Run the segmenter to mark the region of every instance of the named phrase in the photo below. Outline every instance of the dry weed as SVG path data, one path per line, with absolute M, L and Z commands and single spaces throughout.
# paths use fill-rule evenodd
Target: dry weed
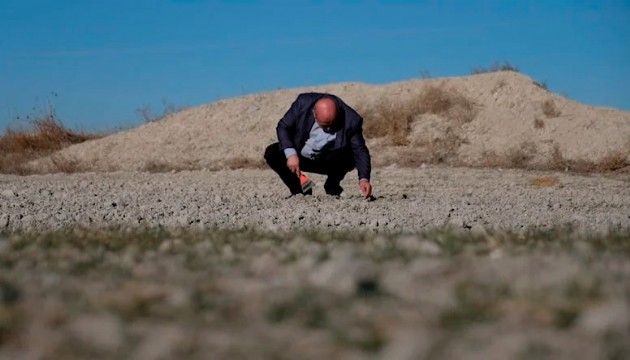
M 404 146 L 395 150 L 394 154 L 382 159 L 384 161 L 374 165 L 383 166 L 390 165 L 394 163 L 401 167 L 415 168 L 423 165 L 424 164 L 433 163 L 433 154 L 430 149 L 420 147 Z
M 542 187 L 551 187 L 556 185 L 559 184 L 559 180 L 557 177 L 551 176 L 540 176 L 529 179 L 529 183 L 531 186 Z
M 549 118 L 553 118 L 557 117 L 561 115 L 561 112 L 557 107 L 554 101 L 550 99 L 546 99 L 542 104 L 542 110 L 545 115 Z
M 188 108 L 187 106 L 178 106 L 170 102 L 166 99 L 162 99 L 162 108 L 161 113 L 154 114 L 152 109 L 150 105 L 145 105 L 135 110 L 139 117 L 142 121 L 146 123 L 155 122 L 165 118 L 170 115 Z
M 87 168 L 83 166 L 77 159 L 73 159 L 59 154 L 53 154 L 50 158 L 53 166 L 52 170 L 65 173 L 72 173 L 83 172 L 87 170 Z
M 386 138 L 391 145 L 404 145 L 409 143 L 408 136 L 413 118 L 418 112 L 414 102 L 408 101 L 397 102 L 385 97 L 383 97 L 374 104 L 361 111 L 365 119 L 364 126 L 364 133 L 367 138 Z
M 268 167 L 266 163 L 263 159 L 255 159 L 244 157 L 236 157 L 226 160 L 226 167 L 229 169 L 264 169 Z
M 516 168 L 532 169 L 531 161 L 537 153 L 537 146 L 532 142 L 523 142 L 519 146 L 508 149 L 502 153 L 498 153 L 493 151 L 483 150 L 480 165 L 482 167 Z
M 418 111 L 421 115 L 426 113 L 439 115 L 444 117 L 448 120 L 460 123 L 467 123 L 473 121 L 477 114 L 475 107 L 473 102 L 453 89 L 448 89 L 442 86 L 429 86 L 422 92 L 418 101 Z
M 580 173 L 600 173 L 622 171 L 630 169 L 630 162 L 628 158 L 628 153 L 630 153 L 630 145 L 628 145 L 626 149 L 613 151 L 596 161 L 582 160 L 569 160 L 564 157 L 560 149 L 558 144 L 555 144 L 552 150 L 551 159 L 546 168 L 553 170 L 559 170 L 572 171 Z
M 444 163 L 454 165 L 458 165 L 458 150 L 462 144 L 466 143 L 465 139 L 460 137 L 453 128 L 449 127 L 445 132 L 443 136 L 432 140 L 426 144 L 427 151 L 430 163 Z
M 406 145 L 410 143 L 408 137 L 413 121 L 422 114 L 437 114 L 456 126 L 473 121 L 477 113 L 473 102 L 453 89 L 448 89 L 443 86 L 432 85 L 427 87 L 416 97 L 405 100 L 396 101 L 390 98 L 384 97 L 372 105 L 361 105 L 357 107 L 365 119 L 364 130 L 366 138 L 381 138 L 386 140 L 386 144 L 395 146 Z M 448 142 L 454 138 L 446 133 L 443 141 Z M 441 154 L 435 158 L 444 158 Z M 449 143 L 449 147 L 454 146 Z
M 487 67 L 476 67 L 471 70 L 471 74 L 479 74 L 495 72 L 504 71 L 508 71 L 519 72 L 519 69 L 515 66 L 511 64 L 507 61 L 504 61 L 503 65 L 499 62 L 495 62 L 490 66 L 486 68 Z
M 537 117 L 534 121 L 534 126 L 536 129 L 540 129 L 544 128 L 545 124 L 543 120 Z
M 494 94 L 498 92 L 500 90 L 504 88 L 507 84 L 506 80 L 502 78 L 502 79 L 499 80 L 493 88 L 492 90 L 492 94 Z
M 140 171 L 152 173 L 158 173 L 175 172 L 197 170 L 202 169 L 197 165 L 191 162 L 179 164 L 174 164 L 162 161 L 154 160 L 146 163 L 140 170 Z
M 546 81 L 539 82 L 537 81 L 533 81 L 533 84 L 538 87 L 548 92 L 549 92 L 548 83 L 547 85 Z
M 100 134 L 79 132 L 65 128 L 62 123 L 58 120 L 52 107 L 46 114 L 36 118 L 32 121 L 30 129 L 16 130 L 9 128 L 0 137 L 0 173 L 11 173 L 23 175 L 33 171 L 26 169 L 25 164 L 34 159 L 52 154 L 54 152 L 71 145 L 98 138 L 104 136 Z

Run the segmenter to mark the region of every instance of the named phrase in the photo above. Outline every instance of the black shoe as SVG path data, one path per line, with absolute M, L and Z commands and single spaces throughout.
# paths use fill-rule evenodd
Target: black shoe
M 328 184 L 324 184 L 324 187 L 326 194 L 334 196 L 340 196 L 344 189 L 338 184 L 332 185 Z
M 310 196 L 312 195 L 312 189 L 310 189 L 304 192 L 294 193 L 284 198 L 287 199 L 297 196 L 297 195 Z

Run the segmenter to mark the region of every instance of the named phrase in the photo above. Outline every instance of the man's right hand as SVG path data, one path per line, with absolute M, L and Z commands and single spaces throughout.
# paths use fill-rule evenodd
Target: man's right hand
M 297 155 L 291 155 L 287 160 L 287 167 L 294 173 L 299 177 L 301 173 L 300 174 L 299 163 L 299 159 Z

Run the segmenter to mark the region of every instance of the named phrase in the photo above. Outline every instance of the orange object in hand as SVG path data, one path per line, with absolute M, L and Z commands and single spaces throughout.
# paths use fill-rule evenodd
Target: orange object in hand
M 311 180 L 303 173 L 301 173 L 300 178 L 300 182 L 302 190 L 302 192 L 305 192 L 312 189 L 315 184 L 314 184 L 312 180 Z

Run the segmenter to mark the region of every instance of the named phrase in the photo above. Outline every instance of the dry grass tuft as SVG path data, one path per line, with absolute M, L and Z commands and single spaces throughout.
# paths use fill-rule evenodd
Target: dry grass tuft
M 234 157 L 236 158 L 231 158 L 226 161 L 226 167 L 229 169 L 264 169 L 268 167 L 266 163 L 263 159 L 255 159 L 244 157 Z
M 502 153 L 490 151 L 483 151 L 480 162 L 473 165 L 485 167 L 516 168 L 534 170 L 554 170 L 569 171 L 579 173 L 596 173 L 625 172 L 630 171 L 630 162 L 628 156 L 630 152 L 630 144 L 627 150 L 620 150 L 614 151 L 601 158 L 596 161 L 582 160 L 571 160 L 564 157 L 560 149 L 558 143 L 554 145 L 549 158 L 545 161 L 533 163 L 532 161 L 538 153 L 535 144 L 530 142 L 525 142 L 518 147 L 512 148 Z
M 54 170 L 65 173 L 74 173 L 87 171 L 88 169 L 81 164 L 78 160 L 67 157 L 58 154 L 54 154 L 50 157 Z
M 381 98 L 376 103 L 365 109 L 358 111 L 365 117 L 364 128 L 364 133 L 367 138 L 385 138 L 390 145 L 405 145 L 409 143 L 408 136 L 413 118 L 418 112 L 415 102 L 411 101 L 397 102 L 387 98 Z
M 202 166 L 197 163 L 191 162 L 179 164 L 175 164 L 163 161 L 151 161 L 146 163 L 139 171 L 154 173 L 160 173 L 201 170 L 204 169 L 212 171 L 243 169 L 262 169 L 267 168 L 266 162 L 262 159 L 256 159 L 244 157 L 234 157 L 219 163 L 213 164 L 209 166 Z
M 496 62 L 490 66 L 486 68 L 487 67 L 476 67 L 471 70 L 471 74 L 479 74 L 495 72 L 506 71 L 519 72 L 519 69 L 515 66 L 511 64 L 507 61 L 504 61 L 504 63 Z
M 540 176 L 529 179 L 529 183 L 531 186 L 542 187 L 551 187 L 555 186 L 559 184 L 559 180 L 557 177 L 551 176 Z
M 477 112 L 473 102 L 453 89 L 448 89 L 443 86 L 432 85 L 427 87 L 416 97 L 405 100 L 396 101 L 386 97 L 382 98 L 374 104 L 356 106 L 365 119 L 364 128 L 365 136 L 369 138 L 382 138 L 386 140 L 388 145 L 409 145 L 408 137 L 413 121 L 422 114 L 433 114 L 438 115 L 455 124 L 459 125 L 470 122 L 475 118 Z
M 549 118 L 553 118 L 557 117 L 561 115 L 561 112 L 557 107 L 554 101 L 550 99 L 546 99 L 542 104 L 542 110 L 545 115 Z
M 152 173 L 157 173 L 176 172 L 185 171 L 200 170 L 201 168 L 197 165 L 192 163 L 174 164 L 162 161 L 148 161 L 140 170 L 140 171 Z
M 580 160 L 570 160 L 565 158 L 561 152 L 558 144 L 555 144 L 552 151 L 551 158 L 548 168 L 554 170 L 559 170 L 572 171 L 580 173 L 601 173 L 622 171 L 626 171 L 630 169 L 630 162 L 628 158 L 628 153 L 630 153 L 630 145 L 628 145 L 626 151 L 622 150 L 619 150 L 611 152 L 596 161 Z
M 0 173 L 11 173 L 24 175 L 33 172 L 25 167 L 26 163 L 37 158 L 49 155 L 68 146 L 90 140 L 102 137 L 104 135 L 91 133 L 78 132 L 65 128 L 61 122 L 57 118 L 53 109 L 49 109 L 46 114 L 36 118 L 32 121 L 30 129 L 16 130 L 8 128 L 0 137 Z M 61 164 L 62 160 L 58 159 L 58 164 L 68 169 L 67 164 Z
M 491 151 L 484 151 L 482 155 L 481 167 L 517 168 L 532 169 L 531 161 L 537 153 L 537 148 L 534 142 L 524 142 L 517 146 L 509 149 L 502 153 L 498 153 Z
M 543 120 L 537 117 L 534 121 L 534 127 L 537 129 L 541 129 L 545 127 L 545 124 Z
M 418 100 L 419 110 L 420 115 L 426 113 L 440 115 L 451 121 L 459 123 L 469 123 L 476 117 L 477 113 L 473 102 L 453 89 L 447 89 L 442 86 L 430 86 L 425 89 Z

